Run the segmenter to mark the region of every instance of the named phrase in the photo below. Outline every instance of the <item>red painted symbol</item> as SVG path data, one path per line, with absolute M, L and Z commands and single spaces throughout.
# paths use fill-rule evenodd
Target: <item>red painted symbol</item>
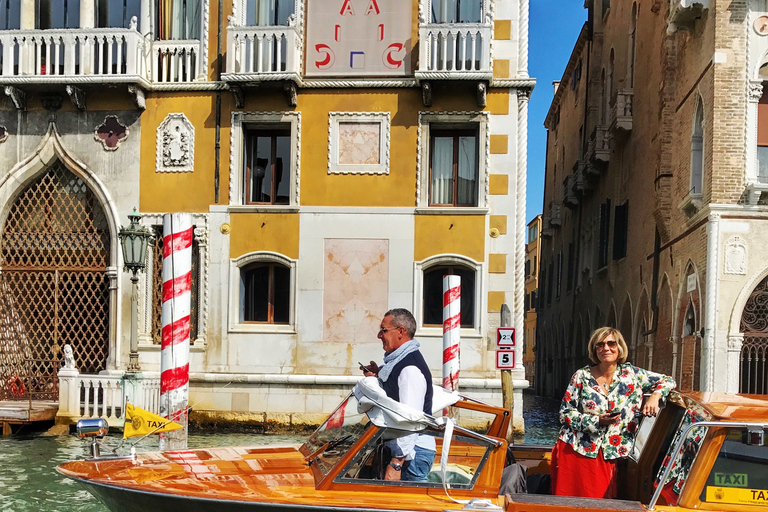
M 334 38 L 338 43 L 340 36 L 340 25 L 335 25 L 335 32 Z
M 388 68 L 396 69 L 402 66 L 403 60 L 402 58 L 398 59 L 397 58 L 393 58 L 393 54 L 403 51 L 403 43 L 393 43 L 387 47 L 384 52 L 384 63 Z
M 340 11 L 340 15 L 351 14 L 353 17 L 355 14 L 353 8 L 351 4 L 351 0 L 345 0 L 342 6 Z
M 326 57 L 321 60 L 315 60 L 315 66 L 319 69 L 326 69 L 332 66 L 335 59 L 334 53 L 328 45 L 324 44 L 316 44 L 315 47 L 316 51 L 321 54 L 324 54 Z
M 379 33 L 379 41 L 383 41 L 384 37 L 384 26 L 385 25 L 382 24 L 378 25 Z
M 373 13 L 377 15 L 381 14 L 377 4 L 377 0 L 369 0 L 368 9 L 367 7 L 366 15 Z

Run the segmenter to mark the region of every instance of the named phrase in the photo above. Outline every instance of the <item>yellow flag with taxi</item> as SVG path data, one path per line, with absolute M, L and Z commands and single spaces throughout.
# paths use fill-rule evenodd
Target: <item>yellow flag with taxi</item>
M 129 403 L 126 403 L 126 418 L 124 426 L 123 439 L 131 437 L 141 436 L 171 431 L 183 428 L 182 425 L 140 408 L 136 407 Z

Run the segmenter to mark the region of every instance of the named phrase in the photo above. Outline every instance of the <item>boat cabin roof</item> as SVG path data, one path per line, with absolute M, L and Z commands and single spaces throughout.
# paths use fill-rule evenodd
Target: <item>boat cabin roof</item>
M 733 421 L 756 421 L 761 422 L 768 418 L 768 395 L 730 394 L 714 392 L 684 391 L 676 393 L 685 403 L 692 401 L 697 403 L 712 415 L 712 420 Z M 671 400 L 676 401 L 673 393 Z

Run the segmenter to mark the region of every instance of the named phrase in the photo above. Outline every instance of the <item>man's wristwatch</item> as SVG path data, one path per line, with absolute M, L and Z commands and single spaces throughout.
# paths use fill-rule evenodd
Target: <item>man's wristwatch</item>
M 402 469 L 402 464 L 398 463 L 395 463 L 390 461 L 389 464 L 395 471 L 401 471 Z

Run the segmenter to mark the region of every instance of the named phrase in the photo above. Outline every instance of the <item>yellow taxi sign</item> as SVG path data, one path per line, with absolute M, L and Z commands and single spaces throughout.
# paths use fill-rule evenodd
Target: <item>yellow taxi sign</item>
M 713 502 L 739 504 L 759 505 L 768 506 L 768 490 L 764 489 L 752 489 L 724 487 L 708 486 L 706 489 L 706 501 Z

